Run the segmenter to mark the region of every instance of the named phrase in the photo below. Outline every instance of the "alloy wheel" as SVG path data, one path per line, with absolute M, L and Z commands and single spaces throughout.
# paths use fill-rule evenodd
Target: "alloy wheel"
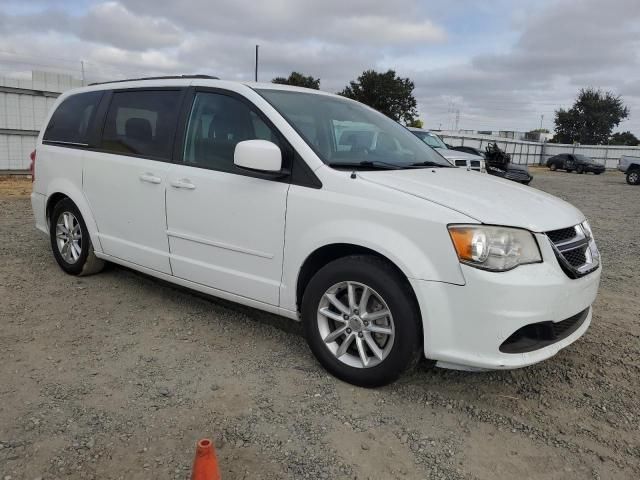
M 59 253 L 66 262 L 70 264 L 75 264 L 81 256 L 82 248 L 82 232 L 80 224 L 74 214 L 68 211 L 63 211 L 58 217 L 56 224 L 56 243 Z
M 370 287 L 362 283 L 345 280 L 330 287 L 321 298 L 317 311 L 317 322 L 320 335 L 329 351 L 341 362 L 355 368 L 372 368 L 386 359 L 392 349 L 395 335 L 395 327 L 391 312 L 383 297 Z

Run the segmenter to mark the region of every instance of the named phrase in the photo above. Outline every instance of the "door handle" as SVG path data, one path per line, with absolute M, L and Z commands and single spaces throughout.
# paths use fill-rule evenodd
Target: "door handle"
M 171 186 L 178 189 L 194 190 L 197 187 L 188 179 L 179 179 L 181 180 L 173 181 L 171 182 Z
M 160 184 L 162 180 L 161 179 L 161 178 L 154 175 L 150 173 L 145 173 L 139 176 L 141 181 L 154 184 Z

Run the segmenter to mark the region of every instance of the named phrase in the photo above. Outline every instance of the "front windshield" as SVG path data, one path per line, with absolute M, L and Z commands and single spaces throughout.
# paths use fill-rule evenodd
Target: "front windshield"
M 418 130 L 412 130 L 412 133 L 419 138 L 428 145 L 433 148 L 438 148 L 447 149 L 446 145 L 439 136 L 430 132 Z
M 257 91 L 283 115 L 321 159 L 325 163 L 333 167 L 358 167 L 409 168 L 423 166 L 433 166 L 452 167 L 450 163 L 432 149 L 428 147 L 408 130 L 389 118 L 361 104 L 350 100 L 324 95 L 291 91 L 263 89 Z

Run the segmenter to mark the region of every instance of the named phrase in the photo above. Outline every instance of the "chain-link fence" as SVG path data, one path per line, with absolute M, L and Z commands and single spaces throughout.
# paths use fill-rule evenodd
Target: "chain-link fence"
M 636 156 L 640 157 L 640 147 L 630 147 L 603 145 L 580 145 L 545 143 L 523 141 L 489 136 L 458 134 L 440 134 L 444 141 L 451 146 L 468 146 L 484 151 L 488 144 L 495 143 L 503 150 L 510 155 L 513 163 L 533 165 L 544 165 L 550 157 L 563 153 L 572 153 L 585 155 L 608 168 L 616 168 L 621 155 Z

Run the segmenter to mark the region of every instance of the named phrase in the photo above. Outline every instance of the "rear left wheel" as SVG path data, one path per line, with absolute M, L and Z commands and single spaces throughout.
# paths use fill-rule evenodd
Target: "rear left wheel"
M 626 178 L 627 183 L 631 185 L 636 185 L 640 184 L 640 170 L 635 169 L 637 170 L 632 170 L 627 173 Z
M 86 225 L 78 208 L 70 199 L 66 198 L 57 203 L 51 211 L 49 232 L 51 244 L 54 256 L 59 266 L 67 273 L 74 275 L 88 275 L 99 272 L 104 267 L 104 261 L 95 256 L 93 248 Z
M 419 313 L 413 297 L 408 293 L 411 287 L 393 267 L 377 257 L 359 255 L 341 258 L 328 264 L 316 273 L 305 290 L 302 303 L 302 314 L 307 342 L 319 362 L 333 375 L 345 381 L 359 386 L 374 387 L 385 385 L 395 380 L 419 359 L 421 351 L 421 334 Z

